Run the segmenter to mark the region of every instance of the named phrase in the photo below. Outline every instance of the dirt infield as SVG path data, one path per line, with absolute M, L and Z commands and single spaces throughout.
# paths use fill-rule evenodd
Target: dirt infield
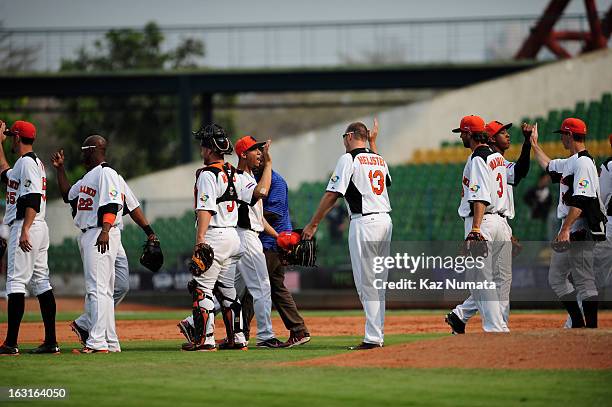
M 117 329 L 121 340 L 149 340 L 180 339 L 181 337 L 176 326 L 177 321 L 169 320 L 117 320 Z M 449 328 L 444 322 L 444 311 L 437 315 L 391 315 L 386 317 L 385 334 L 440 333 L 450 333 Z M 364 320 L 363 316 L 343 316 L 327 317 L 307 317 L 306 322 L 312 336 L 329 336 L 362 335 Z M 526 332 L 560 328 L 564 321 L 564 315 L 560 313 L 524 313 L 511 315 L 510 326 L 513 332 Z M 43 333 L 42 323 L 23 323 L 20 330 L 20 343 L 35 343 L 41 341 Z M 119 307 L 120 311 L 154 311 L 177 310 L 174 308 L 167 308 L 135 304 L 123 303 Z M 58 304 L 58 311 L 81 311 L 83 304 L 81 299 L 59 299 Z M 74 342 L 75 338 L 66 321 L 57 324 L 59 342 Z M 600 327 L 605 328 L 612 328 L 612 312 L 600 312 Z M 280 319 L 277 317 L 273 319 L 273 328 L 280 338 L 288 335 Z M 480 318 L 476 317 L 469 323 L 468 334 L 480 332 Z M 33 312 L 38 312 L 37 300 L 27 299 L 26 310 Z M 222 319 L 217 318 L 217 332 L 223 332 Z M 0 333 L 6 332 L 6 324 L 0 324 Z M 0 309 L 5 312 L 6 302 L 1 301 Z M 256 329 L 253 323 L 251 328 L 254 333 Z M 190 311 L 185 309 L 185 316 Z
M 557 330 L 522 332 L 515 332 L 508 334 L 491 334 L 477 333 L 468 335 L 452 336 L 397 345 L 369 351 L 364 351 L 326 357 L 291 363 L 291 365 L 308 366 L 410 368 L 488 368 L 511 369 L 612 369 L 612 329 L 590 330 Z

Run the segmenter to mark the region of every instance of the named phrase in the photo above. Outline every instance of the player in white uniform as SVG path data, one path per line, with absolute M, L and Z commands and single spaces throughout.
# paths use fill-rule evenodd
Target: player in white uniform
M 505 163 L 507 174 L 507 191 L 508 197 L 503 220 L 507 223 L 507 219 L 513 219 L 515 214 L 513 195 L 513 188 L 527 175 L 530 165 L 530 156 L 531 146 L 529 138 L 531 133 L 531 125 L 523 124 L 522 128 L 525 138 L 518 161 L 512 162 L 505 159 Z M 465 334 L 465 326 L 471 317 L 475 315 L 478 310 L 473 296 L 469 296 L 464 302 L 456 307 L 451 313 L 446 316 L 446 321 L 451 327 L 453 334 Z M 488 143 L 492 148 L 503 156 L 510 146 L 510 136 L 507 131 L 512 125 L 511 123 L 505 125 L 497 121 L 493 121 L 484 126 L 488 136 Z M 512 263 L 499 262 L 495 265 L 498 269 L 494 274 L 499 275 L 501 280 L 500 291 L 503 320 L 508 325 L 510 307 L 509 296 L 512 278 Z M 508 224 L 511 237 L 512 230 Z
M 122 176 L 119 175 L 124 193 L 124 204 L 118 226 L 120 230 L 123 230 L 124 224 L 121 217 L 129 214 L 133 221 L 141 227 L 149 240 L 156 240 L 158 239 L 145 216 L 135 195 Z M 129 290 L 129 264 L 125 250 L 120 240 L 115 265 L 115 280 L 113 294 L 114 307 L 118 306 L 126 296 Z M 60 150 L 52 156 L 52 163 L 57 172 L 57 178 L 59 186 L 64 202 L 69 203 L 72 209 L 72 216 L 75 217 L 77 210 L 78 198 L 71 200 L 68 199 L 69 194 L 76 197 L 82 182 L 81 178 L 70 187 L 65 171 L 64 165 L 65 159 L 63 150 Z M 88 338 L 91 325 L 86 312 L 68 325 L 77 337 L 84 347 Z
M 45 219 L 46 201 L 46 175 L 44 165 L 34 152 L 32 146 L 36 138 L 36 130 L 33 124 L 23 121 L 16 121 L 8 132 L 4 123 L 0 121 L 0 169 L 2 181 L 7 185 L 4 223 L 10 227 L 7 251 L 7 275 L 6 290 L 8 297 L 8 326 L 6 338 L 0 349 L 0 355 L 18 355 L 18 332 L 24 312 L 26 288 L 29 285 L 31 291 L 38 299 L 45 328 L 45 339 L 43 344 L 30 352 L 38 354 L 60 352 L 56 339 L 55 328 L 56 305 L 49 277 L 48 259 L 49 233 Z M 12 169 L 6 160 L 2 144 L 9 134 L 12 138 L 12 150 L 19 156 Z
M 237 264 L 235 286 L 240 298 L 241 292 L 247 289 L 253 298 L 253 303 L 257 324 L 257 347 L 276 348 L 282 347 L 283 343 L 276 338 L 272 328 L 271 315 L 272 305 L 270 283 L 263 249 L 259 234 L 266 229 L 267 223 L 263 216 L 263 200 L 258 200 L 252 205 L 242 201 L 238 207 L 238 226 L 237 230 L 244 252 Z M 258 167 L 262 158 L 262 150 L 265 142 L 257 142 L 252 136 L 246 136 L 237 141 L 235 148 L 236 153 L 239 157 L 237 177 L 244 177 L 246 183 L 257 183 L 252 170 Z M 178 327 L 188 341 L 193 342 L 193 317 L 188 317 L 179 323 Z M 216 305 L 215 310 L 219 309 Z
M 212 266 L 202 274 L 194 278 L 195 285 L 191 287 L 193 299 L 193 311 L 194 341 L 183 344 L 182 349 L 186 351 L 216 351 L 214 335 L 214 305 L 213 294 L 217 297 L 222 309 L 227 336 L 218 349 L 228 349 L 247 350 L 247 345 L 242 326 L 241 305 L 234 286 L 236 265 L 244 251 L 236 229 L 238 220 L 238 207 L 240 202 L 255 203 L 269 192 L 271 177 L 271 159 L 268 151 L 269 141 L 264 148 L 264 171 L 258 183 L 238 174 L 236 169 L 224 161 L 224 154 L 231 154 L 233 148 L 222 127 L 213 124 L 205 127 L 194 135 L 201 140 L 201 154 L 206 166 L 196 172 L 195 197 L 195 209 L 197 221 L 196 246 L 201 243 L 208 243 L 214 249 L 214 260 Z
M 612 274 L 612 157 L 610 157 L 601 165 L 600 178 L 599 176 L 601 195 L 607 217 L 606 236 L 606 241 L 597 243 L 594 250 L 594 265 L 596 284 L 600 293 L 601 300 L 605 301 L 610 299 L 604 296 L 603 290 L 609 282 Z M 609 137 L 610 146 L 612 147 L 612 133 Z
M 503 277 L 499 274 L 506 268 L 493 267 L 494 264 L 511 264 L 511 230 L 505 218 L 508 207 L 508 194 L 507 169 L 503 156 L 487 145 L 488 136 L 485 130 L 484 120 L 478 116 L 463 116 L 459 128 L 452 130 L 456 133 L 460 133 L 464 146 L 472 150 L 472 154 L 468 158 L 462 175 L 462 195 L 458 213 L 464 220 L 466 241 L 484 238 L 487 242 L 488 255 L 484 267 L 480 270 L 471 270 L 478 275 L 477 281 L 495 282 L 496 290 L 478 289 L 471 290 L 471 295 L 482 318 L 482 327 L 485 332 L 508 332 L 508 326 L 503 317 L 505 304 L 508 299 L 502 289 Z M 456 309 L 447 315 L 447 322 L 453 329 L 453 333 L 458 333 L 453 325 L 454 320 L 460 320 L 458 316 L 461 310 Z
M 356 122 L 349 125 L 342 136 L 346 154 L 341 156 L 318 207 L 309 224 L 303 228 L 302 238 L 308 240 L 314 236 L 319 224 L 333 206 L 339 197 L 344 197 L 350 214 L 349 248 L 355 285 L 365 313 L 365 336 L 362 343 L 350 349 L 362 350 L 383 347 L 384 338 L 385 290 L 375 288 L 374 279 L 379 279 L 386 283 L 387 272 L 376 275 L 372 267 L 372 261 L 375 256 L 389 256 L 392 231 L 392 224 L 390 215 L 391 207 L 388 195 L 388 190 L 391 180 L 387 164 L 382 157 L 365 146 L 370 137 L 370 132 L 363 123 Z M 373 131 L 377 134 L 377 122 Z
M 107 145 L 106 139 L 98 135 L 92 135 L 85 140 L 82 147 L 82 161 L 87 171 L 81 180 L 78 188 L 72 188 L 65 177 L 60 179 L 62 171 L 58 171 L 58 181 L 62 195 L 68 195 L 68 201 L 76 200 L 76 211 L 74 215 L 74 223 L 82 232 L 78 239 L 85 275 L 85 313 L 90 324 L 89 333 L 85 346 L 81 349 L 74 349 L 74 353 L 97 353 L 120 352 L 121 348 L 116 332 L 113 296 L 115 277 L 115 263 L 121 240 L 120 226 L 124 195 L 123 183 L 118 173 L 107 164 L 105 156 Z M 52 158 L 54 167 L 59 168 L 57 152 Z
M 551 160 L 538 144 L 537 125 L 533 130 L 531 138 L 535 156 L 540 166 L 548 172 L 553 182 L 560 182 L 560 194 L 557 215 L 562 221 L 562 226 L 554 242 L 549 273 L 549 283 L 565 307 L 572 321 L 572 328 L 597 328 L 598 295 L 593 268 L 593 254 L 594 242 L 605 240 L 605 216 L 600 192 L 599 181 L 594 161 L 586 149 L 585 142 L 587 131 L 586 125 L 581 119 L 568 118 L 563 121 L 560 129 L 554 132 L 560 133 L 563 146 L 571 152 L 572 156 L 566 159 Z M 577 299 L 582 299 L 584 317 L 579 307 Z M 567 279 L 571 272 L 573 284 Z

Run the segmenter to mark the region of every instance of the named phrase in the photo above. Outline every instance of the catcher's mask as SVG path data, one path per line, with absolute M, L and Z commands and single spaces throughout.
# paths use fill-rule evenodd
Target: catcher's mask
M 195 139 L 200 141 L 201 146 L 208 148 L 220 154 L 231 154 L 233 151 L 233 146 L 226 134 L 225 130 L 220 126 L 214 123 L 212 124 L 203 126 L 197 131 L 193 133 Z

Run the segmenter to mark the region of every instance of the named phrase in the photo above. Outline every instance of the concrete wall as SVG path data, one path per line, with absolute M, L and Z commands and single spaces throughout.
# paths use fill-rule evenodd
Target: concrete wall
M 543 115 L 554 109 L 573 108 L 577 102 L 599 99 L 604 92 L 612 92 L 612 50 L 604 50 L 566 61 L 554 62 L 538 68 L 441 94 L 430 100 L 388 110 L 379 115 L 380 126 L 379 147 L 382 154 L 390 164 L 407 162 L 416 148 L 436 148 L 443 140 L 456 140 L 450 129 L 457 127 L 461 116 L 469 114 L 479 114 L 486 120 L 499 120 L 503 122 L 516 122 L 525 116 L 532 117 Z M 271 150 L 275 169 L 283 175 L 291 188 L 296 187 L 302 182 L 326 179 L 332 171 L 338 157 L 344 152 L 341 137 L 348 123 L 340 123 L 296 136 L 286 138 L 274 143 Z M 129 184 L 140 199 L 147 202 L 146 209 L 147 216 L 152 220 L 160 216 L 177 216 L 192 207 L 194 173 L 201 163 L 193 163 L 129 180 Z M 50 202 L 47 209 L 52 243 L 57 243 L 67 236 L 74 236 L 78 234 L 71 221 L 69 210 L 62 202 Z M 354 118 L 371 126 L 373 117 Z

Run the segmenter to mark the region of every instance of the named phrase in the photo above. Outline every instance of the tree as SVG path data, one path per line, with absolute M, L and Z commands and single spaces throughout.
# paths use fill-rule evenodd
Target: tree
M 180 143 L 177 122 L 176 101 L 174 96 L 137 95 L 126 97 L 86 97 L 62 101 L 65 112 L 54 124 L 54 129 L 64 143 L 63 147 L 70 162 L 76 164 L 80 153 L 80 147 L 84 139 L 91 134 L 100 134 L 109 140 L 109 162 L 128 178 L 172 166 L 178 162 Z M 164 36 L 157 24 L 149 22 L 142 31 L 130 29 L 109 30 L 103 38 L 95 42 L 92 51 L 81 48 L 74 59 L 62 61 L 60 72 L 110 72 L 134 70 L 159 70 L 192 68 L 197 66 L 196 60 L 204 56 L 204 43 L 195 39 L 183 39 L 176 48 L 166 51 L 162 50 Z

